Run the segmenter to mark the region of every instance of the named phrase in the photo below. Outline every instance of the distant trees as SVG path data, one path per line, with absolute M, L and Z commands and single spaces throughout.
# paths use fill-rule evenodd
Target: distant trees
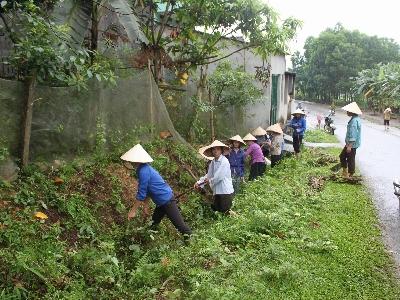
M 391 39 L 373 36 L 369 36 L 358 31 L 351 31 L 344 28 L 341 24 L 337 24 L 334 28 L 329 28 L 324 31 L 317 37 L 309 37 L 306 41 L 304 48 L 305 49 L 304 56 L 297 52 L 292 57 L 293 68 L 297 75 L 297 96 L 321 102 L 330 102 L 335 99 L 347 101 L 354 98 L 353 90 L 354 82 L 352 78 L 357 76 L 360 71 L 371 68 L 380 63 L 400 62 L 400 48 L 398 44 Z

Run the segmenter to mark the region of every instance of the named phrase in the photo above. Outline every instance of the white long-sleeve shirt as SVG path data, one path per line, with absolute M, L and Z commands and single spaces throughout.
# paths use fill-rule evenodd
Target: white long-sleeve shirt
M 221 156 L 217 159 L 212 160 L 209 166 L 207 175 L 200 178 L 197 184 L 201 184 L 207 177 L 209 179 L 209 183 L 214 195 L 219 194 L 232 194 L 234 191 L 232 183 L 231 172 L 230 165 L 228 159 L 223 155 L 219 155 Z

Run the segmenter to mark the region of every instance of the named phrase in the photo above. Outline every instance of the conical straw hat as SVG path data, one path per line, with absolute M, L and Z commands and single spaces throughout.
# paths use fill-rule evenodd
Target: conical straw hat
M 283 134 L 283 132 L 279 123 L 277 123 L 275 124 L 270 126 L 265 130 L 273 132 L 280 134 Z
M 200 155 L 204 158 L 208 160 L 212 160 L 215 158 L 208 156 L 204 155 L 204 152 L 207 147 L 208 146 L 203 146 L 205 147 L 201 147 L 198 151 Z
M 137 144 L 127 152 L 123 155 L 120 158 L 125 161 L 140 163 L 148 163 L 153 162 L 153 160 L 150 156 L 143 148 L 140 144 Z
M 387 108 L 386 107 L 385 112 L 391 112 L 391 108 Z
M 244 145 L 246 145 L 242 138 L 238 135 L 232 137 L 228 140 L 233 141 L 237 141 Z
M 298 108 L 299 109 L 297 109 L 291 114 L 293 115 L 298 114 L 305 115 L 304 111 Z
M 245 141 L 257 141 L 257 140 L 252 134 L 248 133 L 243 139 Z
M 362 113 L 362 112 L 356 102 L 353 102 L 341 108 L 344 110 L 348 112 L 355 113 L 353 114 L 361 115 Z
M 259 127 L 255 129 L 252 133 L 253 136 L 261 136 L 266 135 L 266 131 L 261 127 Z
M 204 155 L 210 157 L 212 156 L 212 148 L 217 147 L 221 147 L 227 149 L 225 150 L 229 150 L 229 147 L 223 143 L 218 140 L 215 140 L 213 143 L 208 146 L 206 146 L 203 152 Z

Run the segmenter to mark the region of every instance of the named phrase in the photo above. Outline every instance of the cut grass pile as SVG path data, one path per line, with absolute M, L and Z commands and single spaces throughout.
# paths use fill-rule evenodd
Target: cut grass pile
M 318 150 L 305 150 L 300 160 L 289 158 L 255 182 L 247 183 L 243 192 L 235 197 L 234 206 L 237 216 L 229 217 L 213 213 L 198 194 L 192 194 L 181 205 L 182 213 L 194 231 L 190 244 L 185 247 L 169 220 L 164 220 L 158 232 L 150 231 L 139 217 L 132 222 L 127 222 L 125 217 L 129 206 L 121 177 L 112 172 L 117 167 L 109 168 L 109 161 L 83 168 L 66 168 L 60 175 L 65 181 L 65 186 L 54 186 L 51 175 L 36 171 L 12 186 L 3 185 L 1 192 L 3 206 L 0 211 L 0 298 L 59 299 L 374 299 L 400 299 L 400 287 L 394 277 L 392 262 L 382 244 L 379 229 L 371 200 L 362 186 L 336 183 L 327 181 L 316 189 L 309 185 L 309 178 L 327 175 L 332 164 L 328 158 L 325 163 L 318 159 L 322 152 Z M 189 187 L 194 182 L 182 167 L 183 162 L 193 165 L 191 172 L 200 173 L 203 165 L 190 152 L 181 148 L 174 148 L 163 151 L 162 144 L 147 145 L 155 160 L 156 166 L 167 179 L 175 182 L 176 186 Z M 33 213 L 40 210 L 46 213 L 55 211 L 51 218 L 41 221 L 33 218 Z M 79 182 L 78 187 L 67 188 L 71 179 Z M 105 169 L 106 176 L 102 177 L 95 171 Z M 66 233 L 75 232 L 73 239 L 68 239 Z M 177 157 L 182 163 L 178 166 L 172 157 Z M 179 168 L 173 172 L 168 169 L 170 165 Z M 108 187 L 111 191 L 103 191 L 102 187 Z M 329 155 L 338 153 L 329 149 Z

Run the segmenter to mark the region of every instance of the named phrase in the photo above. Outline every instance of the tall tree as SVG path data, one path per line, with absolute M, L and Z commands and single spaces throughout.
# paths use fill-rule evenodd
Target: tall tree
M 353 84 L 351 78 L 355 77 L 362 70 L 381 63 L 396 62 L 400 61 L 400 46 L 392 40 L 385 38 L 379 38 L 375 36 L 368 36 L 358 31 L 350 31 L 345 29 L 341 24 L 337 24 L 334 28 L 329 28 L 321 33 L 317 38 L 311 37 L 307 39 L 304 48 L 304 55 L 302 56 L 298 53 L 292 57 L 293 67 L 297 74 L 299 95 L 306 97 L 311 100 L 315 100 L 323 102 L 331 101 L 335 99 L 349 100 L 353 98 L 352 90 Z

